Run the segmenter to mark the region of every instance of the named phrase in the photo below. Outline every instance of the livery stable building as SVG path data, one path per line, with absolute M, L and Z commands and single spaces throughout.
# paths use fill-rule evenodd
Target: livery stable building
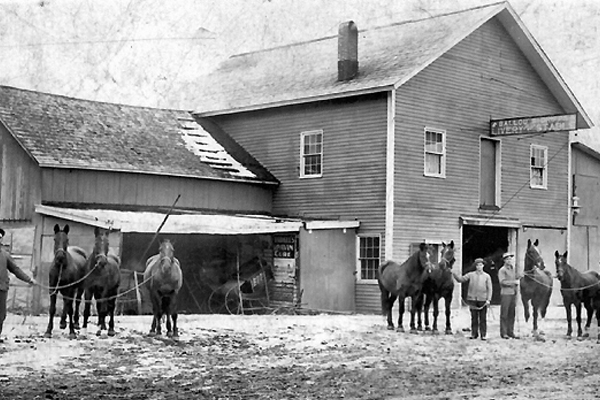
M 509 4 L 504 2 L 362 30 L 352 20 L 341 24 L 337 35 L 232 56 L 206 77 L 197 77 L 192 113 L 85 101 L 0 86 L 0 119 L 2 123 L 2 184 L 0 217 L 13 238 L 11 251 L 42 280 L 51 259 L 52 225 L 57 222 L 77 224 L 71 242 L 91 250 L 94 225 L 113 230 L 110 243 L 119 249 L 125 270 L 142 271 L 147 247 L 156 252 L 155 235 L 167 215 L 159 234 L 174 240 L 177 255 L 185 265 L 181 308 L 190 312 L 210 312 L 210 293 L 240 271 L 257 266 L 270 271 L 271 300 L 315 309 L 367 313 L 382 312 L 376 270 L 385 258 L 403 262 L 423 240 L 439 251 L 443 242 L 455 241 L 456 272 L 469 271 L 475 258 L 485 257 L 497 293 L 498 256 L 505 251 L 516 252 L 518 268 L 522 268 L 527 240 L 538 240 L 546 265 L 552 268 L 554 251 L 564 252 L 572 247 L 573 214 L 581 211 L 574 202 L 571 133 L 593 124 L 561 76 Z M 35 309 L 42 309 L 48 293 L 33 295 Z M 461 305 L 461 285 L 456 285 L 454 306 Z M 586 244 L 578 243 L 577 251 L 598 252 Z

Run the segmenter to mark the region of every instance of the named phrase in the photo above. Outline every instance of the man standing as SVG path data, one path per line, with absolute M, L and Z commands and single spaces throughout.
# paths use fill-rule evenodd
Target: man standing
M 7 309 L 7 300 L 9 285 L 9 271 L 15 275 L 19 279 L 32 285 L 36 283 L 34 279 L 25 274 L 16 264 L 8 252 L 5 251 L 2 243 L 2 239 L 6 232 L 0 228 L 0 343 L 4 342 L 1 337 L 3 324 L 6 317 Z
M 479 334 L 482 340 L 487 340 L 487 309 L 490 304 L 492 296 L 492 283 L 490 275 L 483 271 L 484 263 L 484 259 L 478 258 L 474 261 L 476 270 L 468 273 L 463 276 L 458 275 L 453 270 L 452 274 L 457 281 L 462 283 L 467 282 L 469 283 L 468 287 L 467 300 L 469 304 L 471 315 L 471 339 L 477 339 Z
M 514 331 L 516 300 L 519 281 L 516 276 L 514 254 L 510 253 L 503 253 L 503 265 L 498 272 L 498 277 L 501 288 L 500 326 L 500 334 L 503 339 L 519 339 L 514 333 Z

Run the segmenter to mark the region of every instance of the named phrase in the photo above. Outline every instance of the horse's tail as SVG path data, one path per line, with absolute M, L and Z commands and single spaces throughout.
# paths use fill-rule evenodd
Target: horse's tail
M 383 271 L 387 268 L 391 261 L 386 261 L 379 265 L 378 272 L 378 285 L 380 289 L 381 295 L 381 305 L 382 315 L 386 316 L 390 307 L 390 301 L 392 296 L 390 291 L 385 288 L 381 279 Z

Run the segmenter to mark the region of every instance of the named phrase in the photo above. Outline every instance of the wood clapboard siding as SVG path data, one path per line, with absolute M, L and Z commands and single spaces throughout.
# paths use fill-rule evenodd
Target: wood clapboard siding
M 35 162 L 21 147 L 7 131 L 2 127 L 0 130 L 0 159 L 1 176 L 0 199 L 0 220 L 9 221 L 31 221 L 34 211 L 34 205 L 39 201 L 41 194 L 39 189 L 41 177 L 38 166 Z
M 238 182 L 233 183 L 229 182 L 161 176 L 86 170 L 43 169 L 42 194 L 44 203 L 69 203 L 110 206 L 168 207 L 172 205 L 178 194 L 182 195 L 176 207 L 199 210 L 238 211 L 262 213 L 270 213 L 272 201 L 272 190 L 252 183 L 243 185 Z
M 217 123 L 276 177 L 281 183 L 274 196 L 273 212 L 277 214 L 321 218 L 359 219 L 361 223 L 360 231 L 384 232 L 385 214 L 385 171 L 387 107 L 386 95 L 382 94 L 358 98 L 287 107 L 273 110 L 251 112 L 214 118 Z M 299 179 L 300 132 L 323 129 L 323 178 Z
M 436 61 L 398 90 L 396 123 L 395 222 L 394 241 L 401 249 L 394 249 L 394 257 L 406 257 L 410 243 L 425 238 L 432 240 L 458 239 L 460 215 L 479 214 L 479 166 L 480 136 L 489 136 L 489 120 L 510 117 L 558 114 L 563 112 L 525 58 L 500 24 L 492 20 Z M 567 226 L 566 209 L 568 193 L 567 163 L 568 159 L 568 134 L 564 132 L 533 136 L 501 137 L 501 209 L 496 215 L 503 217 L 518 218 L 522 223 L 549 226 Z M 427 126 L 446 130 L 446 178 L 432 178 L 423 176 L 424 128 Z M 547 145 L 550 162 L 548 169 L 548 190 L 531 189 L 528 184 L 530 177 L 530 144 Z

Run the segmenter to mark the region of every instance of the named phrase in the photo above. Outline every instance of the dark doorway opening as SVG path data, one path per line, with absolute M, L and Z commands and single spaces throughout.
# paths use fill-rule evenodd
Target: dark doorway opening
M 483 258 L 485 262 L 484 269 L 491 277 L 493 286 L 492 304 L 500 304 L 500 287 L 498 279 L 498 271 L 502 265 L 502 254 L 508 250 L 508 228 L 471 225 L 465 225 L 463 228 L 463 258 L 462 273 L 465 274 L 474 270 L 473 261 L 477 258 Z M 468 285 L 462 285 L 462 298 L 466 300 Z

